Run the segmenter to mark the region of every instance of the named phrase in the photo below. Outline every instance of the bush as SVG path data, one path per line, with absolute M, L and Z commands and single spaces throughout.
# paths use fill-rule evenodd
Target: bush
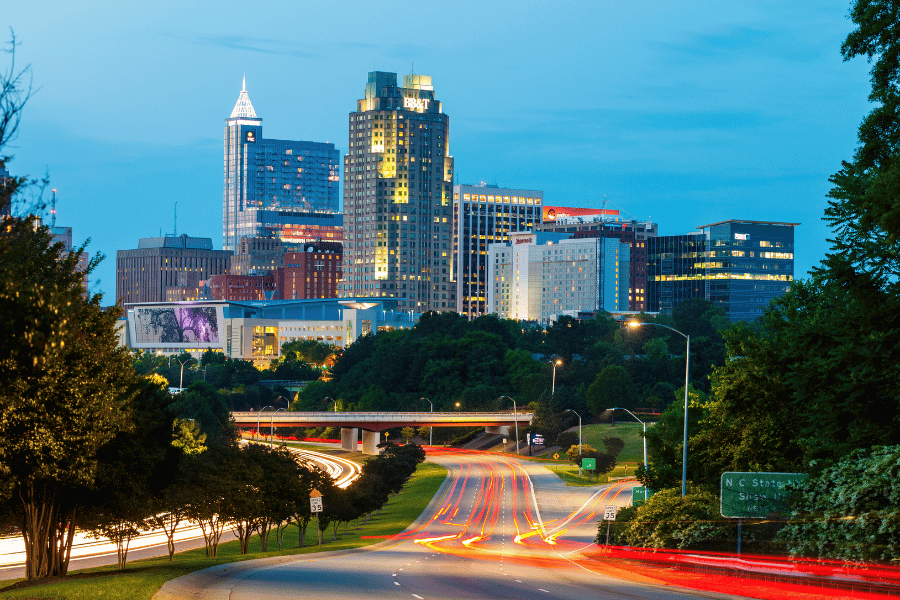
M 598 474 L 603 474 L 611 472 L 617 464 L 614 456 L 609 454 L 604 453 L 587 444 L 582 444 L 579 449 L 579 444 L 574 444 L 565 452 L 569 461 L 576 464 L 580 464 L 583 458 L 594 458 L 596 462 L 596 467 L 594 472 Z
M 798 495 L 790 523 L 780 532 L 780 538 L 787 542 L 789 552 L 794 555 L 826 557 L 845 560 L 895 560 L 900 553 L 900 446 L 882 446 L 867 450 L 858 450 L 836 464 L 797 486 Z
M 670 488 L 656 493 L 642 506 L 638 508 L 628 527 L 621 534 L 627 544 L 631 546 L 674 549 L 695 549 L 712 550 L 724 549 L 722 542 L 730 538 L 728 525 L 722 523 L 719 511 L 719 501 L 716 495 L 703 490 L 689 489 L 688 495 L 681 497 L 680 489 Z

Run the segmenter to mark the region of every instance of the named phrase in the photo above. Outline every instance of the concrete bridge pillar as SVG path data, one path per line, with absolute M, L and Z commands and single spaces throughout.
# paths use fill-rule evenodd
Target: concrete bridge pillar
M 359 436 L 357 428 L 341 428 L 341 448 L 348 451 L 356 452 L 358 449 L 358 443 Z
M 363 430 L 362 433 L 362 454 L 376 455 L 380 453 L 380 449 L 377 447 L 380 442 L 380 432 L 374 432 Z
M 510 426 L 489 426 L 485 428 L 486 433 L 503 435 L 508 437 L 510 434 Z

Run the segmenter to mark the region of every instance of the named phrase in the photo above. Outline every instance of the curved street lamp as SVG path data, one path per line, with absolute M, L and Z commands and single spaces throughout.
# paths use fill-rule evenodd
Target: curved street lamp
M 193 360 L 197 360 L 196 358 L 190 357 L 183 362 L 179 360 L 176 361 L 180 363 L 181 367 L 180 374 L 181 372 L 180 378 L 179 393 L 183 388 L 183 376 L 184 366 L 188 363 Z
M 256 439 L 257 443 L 259 440 L 260 417 L 260 415 L 264 410 L 275 408 L 272 406 L 268 406 L 261 408 L 257 413 L 257 420 Z
M 579 459 L 582 454 L 582 419 L 579 413 L 578 413 L 572 409 L 566 409 L 565 413 L 566 412 L 571 412 L 577 415 L 579 420 Z M 581 462 L 579 462 L 579 480 L 581 477 Z
M 687 457 L 688 433 L 689 377 L 690 341 L 690 336 L 672 327 L 657 323 L 647 322 L 631 321 L 627 323 L 631 327 L 636 327 L 644 325 L 649 325 L 661 327 L 668 329 L 680 335 L 685 338 L 687 343 L 686 347 L 684 408 L 683 460 L 682 479 L 682 497 L 686 496 L 686 479 Z
M 332 401 L 334 404 L 334 412 L 337 412 L 337 401 L 330 397 L 328 397 L 327 396 L 322 399 Z
M 555 382 L 556 370 L 557 366 L 562 366 L 562 359 L 556 359 L 553 363 L 553 369 L 552 384 L 551 395 L 555 395 Z
M 429 446 L 433 446 L 432 441 L 433 424 L 429 426 Z M 429 402 L 431 408 L 431 412 L 433 415 L 433 404 L 431 400 L 425 397 L 421 397 L 420 400 L 424 400 Z
M 507 398 L 512 401 L 514 409 L 515 435 L 515 441 L 516 453 L 519 454 L 519 437 L 517 417 L 517 411 L 516 402 L 513 398 L 504 395 L 499 397 L 499 399 Z
M 648 466 L 647 455 L 646 428 L 646 423 L 639 419 L 634 413 L 627 409 L 620 407 L 614 407 L 616 408 L 608 409 L 613 411 L 618 410 L 622 410 L 628 413 L 640 423 L 642 424 L 643 428 L 643 458 L 645 470 L 646 474 Z

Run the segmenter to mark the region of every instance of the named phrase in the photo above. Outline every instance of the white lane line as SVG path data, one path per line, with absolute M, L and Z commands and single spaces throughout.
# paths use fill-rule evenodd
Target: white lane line
M 398 574 L 394 573 L 393 572 L 392 577 L 396 577 L 397 575 Z
M 394 585 L 398 586 L 402 585 L 400 583 L 395 581 L 394 584 Z
M 538 588 L 538 591 L 541 591 L 546 593 L 550 593 L 549 591 L 541 588 Z
M 517 579 L 515 580 L 517 583 L 521 583 L 522 581 Z
M 423 597 L 416 594 L 410 594 L 414 597 L 420 600 L 424 600 L 424 598 Z

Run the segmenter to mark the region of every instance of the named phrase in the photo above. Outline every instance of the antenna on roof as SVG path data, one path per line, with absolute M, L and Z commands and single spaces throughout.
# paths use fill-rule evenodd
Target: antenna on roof
M 177 201 L 175 202 L 174 213 L 174 237 L 177 237 Z
M 56 189 L 52 189 L 51 212 L 51 227 L 56 227 L 56 212 L 57 214 L 56 205 Z

